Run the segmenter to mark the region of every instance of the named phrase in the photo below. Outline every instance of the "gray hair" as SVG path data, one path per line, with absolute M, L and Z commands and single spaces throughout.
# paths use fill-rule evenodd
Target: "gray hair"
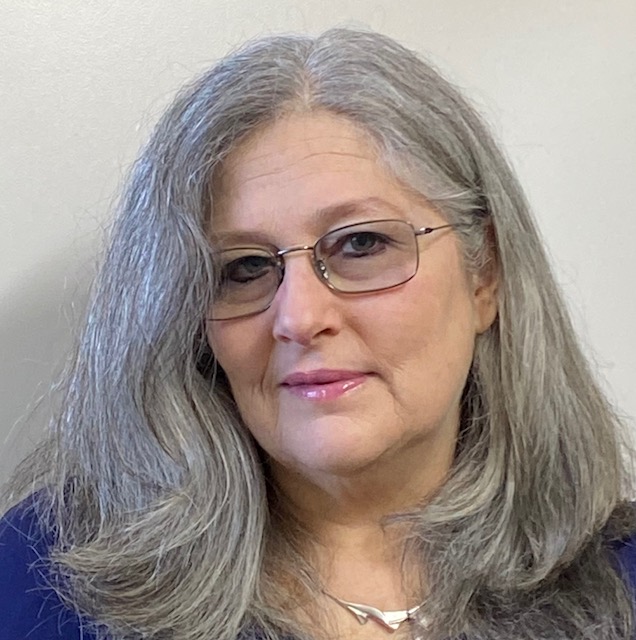
M 594 380 L 579 347 L 518 182 L 479 117 L 457 90 L 414 54 L 379 34 L 337 29 L 317 37 L 283 36 L 260 38 L 228 56 L 181 93 L 160 122 L 132 170 L 102 269 L 94 287 L 86 323 L 64 386 L 63 407 L 50 438 L 23 466 L 14 483 L 14 498 L 38 485 L 43 520 L 58 531 L 54 561 L 63 596 L 108 628 L 113 638 L 233 639 L 255 624 L 271 639 L 291 632 L 304 636 L 283 605 L 294 598 L 275 577 L 294 574 L 307 594 L 320 585 L 301 549 L 302 531 L 270 506 L 276 499 L 265 480 L 266 470 L 205 341 L 201 324 L 209 307 L 214 275 L 206 232 L 215 204 L 214 176 L 227 154 L 258 128 L 293 111 L 325 110 L 349 119 L 373 139 L 386 166 L 435 205 L 451 222 L 472 221 L 461 235 L 468 269 L 499 269 L 499 319 L 478 341 L 462 402 L 462 421 L 456 457 L 447 481 L 418 511 L 393 516 L 391 522 L 409 523 L 409 546 L 420 555 L 430 594 L 422 612 L 431 623 L 430 637 L 512 638 L 630 638 L 632 605 L 608 555 L 609 537 L 621 537 L 632 525 L 621 506 L 628 478 L 621 457 L 621 425 Z

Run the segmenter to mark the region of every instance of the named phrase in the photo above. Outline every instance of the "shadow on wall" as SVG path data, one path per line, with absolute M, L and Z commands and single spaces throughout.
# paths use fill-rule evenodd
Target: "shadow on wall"
M 17 464 L 41 437 L 49 421 L 55 402 L 51 387 L 63 369 L 85 310 L 90 285 L 95 273 L 95 244 L 87 245 L 80 250 L 76 247 L 66 255 L 60 253 L 40 265 L 22 279 L 19 287 L 3 296 L 0 308 L 0 351 L 3 355 L 0 370 L 0 484 L 7 480 Z

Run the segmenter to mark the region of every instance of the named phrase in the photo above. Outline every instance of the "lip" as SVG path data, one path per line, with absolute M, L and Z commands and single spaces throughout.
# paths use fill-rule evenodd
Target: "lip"
M 364 383 L 370 375 L 366 372 L 353 370 L 331 369 L 321 369 L 304 372 L 298 372 L 291 374 L 284 379 L 281 386 L 297 397 L 315 401 L 335 399 Z

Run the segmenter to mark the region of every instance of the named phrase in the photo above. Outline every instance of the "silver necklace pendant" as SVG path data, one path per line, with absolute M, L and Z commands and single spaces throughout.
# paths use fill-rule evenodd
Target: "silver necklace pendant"
M 422 604 L 407 610 L 383 611 L 369 605 L 362 604 L 345 601 L 325 592 L 325 594 L 338 604 L 352 613 L 356 618 L 360 624 L 365 624 L 370 620 L 378 624 L 391 633 L 395 632 L 405 622 L 412 619 L 414 614 L 423 606 Z

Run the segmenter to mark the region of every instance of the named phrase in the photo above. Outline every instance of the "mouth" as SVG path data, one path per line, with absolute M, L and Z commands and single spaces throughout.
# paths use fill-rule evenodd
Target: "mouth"
M 362 385 L 370 376 L 368 372 L 349 370 L 334 370 L 323 369 L 306 372 L 297 372 L 286 377 L 280 386 L 293 395 L 308 400 L 320 401 L 333 400 Z

